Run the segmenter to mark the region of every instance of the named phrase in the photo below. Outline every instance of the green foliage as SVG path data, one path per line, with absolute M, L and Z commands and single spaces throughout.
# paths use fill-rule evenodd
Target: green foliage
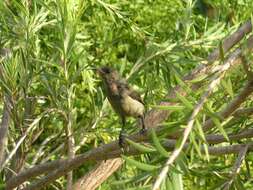
M 75 153 L 84 153 L 104 143 L 117 139 L 120 128 L 120 123 L 117 116 L 111 109 L 102 92 L 101 83 L 94 72 L 94 67 L 109 65 L 117 69 L 142 95 L 148 109 L 168 110 L 173 113 L 164 123 L 164 134 L 157 134 L 152 130 L 150 145 L 139 144 L 129 140 L 128 143 L 136 149 L 146 153 L 135 158 L 123 157 L 126 162 L 125 166 L 101 185 L 100 189 L 150 189 L 161 168 L 170 154 L 163 145 L 166 136 L 185 125 L 194 107 L 204 92 L 213 74 L 200 74 L 185 84 L 181 78 L 204 61 L 210 51 L 222 44 L 222 39 L 251 17 L 253 5 L 252 0 L 226 1 L 160 0 L 155 1 L 145 0 L 132 1 L 72 0 L 8 0 L 0 2 L 0 39 L 1 51 L 0 66 L 1 108 L 5 97 L 11 97 L 12 119 L 8 142 L 8 150 L 15 148 L 16 143 L 30 126 L 34 126 L 21 146 L 25 154 L 25 166 L 29 167 L 37 164 L 62 158 L 66 156 L 65 140 L 68 135 L 66 129 L 71 126 L 75 143 Z M 229 173 L 236 159 L 233 155 L 216 157 L 209 155 L 205 135 L 201 127 L 208 117 L 217 125 L 211 132 L 221 134 L 227 139 L 228 133 L 250 128 L 253 118 L 240 118 L 236 120 L 219 118 L 217 114 L 236 96 L 246 80 L 242 67 L 237 67 L 226 75 L 205 104 L 203 109 L 195 119 L 195 125 L 189 139 L 189 147 L 184 151 L 188 156 L 181 155 L 166 178 L 161 189 L 213 189 L 218 188 L 229 179 Z M 233 188 L 242 189 L 249 189 L 253 188 L 247 169 L 243 164 L 241 172 L 233 183 Z M 189 96 L 176 93 L 175 98 L 168 100 L 164 97 L 175 85 L 180 85 Z M 94 162 L 80 167 L 73 173 L 76 180 L 94 167 Z M 51 184 L 50 189 L 56 189 L 57 184 L 61 190 L 66 186 L 66 180 L 62 177 L 55 186 Z M 155 104 L 165 99 L 176 104 L 172 106 L 159 106 Z M 133 128 L 135 121 L 129 119 L 127 124 L 129 133 L 138 130 Z M 198 91 L 192 91 L 188 84 L 199 84 L 203 84 Z M 214 16 L 208 16 L 207 7 L 212 7 Z M 244 103 L 245 108 L 253 105 L 250 100 Z M 203 145 L 204 153 L 199 150 Z M 0 179 L 0 187 L 4 180 Z M 0 177 L 5 179 L 4 173 Z M 221 48 L 222 55 L 226 56 Z

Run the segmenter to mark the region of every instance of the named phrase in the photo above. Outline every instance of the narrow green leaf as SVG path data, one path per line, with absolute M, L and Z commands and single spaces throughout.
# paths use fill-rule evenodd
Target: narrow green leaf
M 178 173 L 172 173 L 172 177 L 171 175 L 172 181 L 171 179 L 173 186 L 173 190 L 183 190 L 183 185 L 182 174 Z M 180 168 L 177 164 L 176 167 L 179 171 L 180 169 Z
M 197 119 L 195 120 L 196 128 L 194 129 L 197 129 L 197 134 L 204 143 L 203 144 L 204 149 L 206 157 L 206 158 L 209 162 L 210 158 L 208 150 L 208 147 L 206 143 L 206 140 L 205 135 L 203 131 L 202 127 L 199 121 L 199 119 Z
M 239 178 L 241 177 L 237 177 L 234 181 L 234 186 L 235 186 L 237 190 L 246 190 L 246 188 L 244 187 L 242 179 Z
M 173 164 L 170 166 L 171 170 L 170 168 L 171 173 L 183 174 L 183 172 L 180 167 L 176 167 L 177 165 L 174 166 Z
M 197 83 L 202 81 L 208 76 L 206 74 L 202 74 L 193 79 L 188 82 L 192 83 Z
M 199 133 L 197 133 L 200 137 L 203 142 L 206 142 L 205 134 L 204 133 L 201 125 L 198 119 L 195 119 L 195 123 L 196 127 L 195 129 L 197 129 L 197 132 Z
M 176 74 L 174 76 L 177 82 L 188 94 L 192 93 L 191 87 L 190 89 L 189 87 L 180 77 L 178 73 L 177 74 L 175 70 L 175 72 Z
M 150 107 L 155 108 L 162 110 L 167 110 L 176 111 L 180 111 L 186 108 L 185 107 L 185 106 L 176 105 L 170 106 L 166 106 L 154 105 Z
M 220 120 L 223 118 L 221 117 L 216 113 L 214 112 L 210 104 L 210 102 L 207 102 L 204 106 L 204 110 L 207 115 L 212 118 L 216 118 L 216 119 Z
M 212 117 L 211 119 L 212 119 L 214 123 L 217 127 L 220 132 L 228 142 L 229 140 L 229 139 L 223 127 L 220 122 L 217 118 Z
M 158 152 L 161 152 L 159 153 L 165 157 L 168 157 L 169 155 L 169 154 L 164 148 L 159 141 L 159 140 L 156 134 L 154 129 L 152 127 L 151 132 L 152 138 L 154 145 L 156 148 Z
M 204 143 L 203 145 L 206 157 L 207 161 L 210 161 L 210 157 L 208 149 L 208 145 Z
M 177 141 L 176 140 L 175 148 L 177 149 L 181 146 L 183 138 L 181 135 L 180 139 L 179 137 Z M 183 126 L 182 125 L 182 127 L 183 127 Z M 184 127 L 185 127 L 185 126 L 184 125 Z
M 140 144 L 142 143 L 137 143 L 129 139 L 126 139 L 126 141 L 136 149 L 141 152 L 146 153 L 154 152 L 157 150 L 152 147 L 151 146 L 149 147 L 145 145 Z
M 199 145 L 198 144 L 196 141 L 194 133 L 190 133 L 190 140 L 192 143 L 199 156 L 202 157 L 202 156 Z
M 194 107 L 191 102 L 186 99 L 185 97 L 180 94 L 181 93 L 176 92 L 176 96 L 188 109 L 192 110 Z
M 234 96 L 232 84 L 230 79 L 226 80 L 228 81 L 222 80 L 221 83 L 222 85 L 228 94 L 232 97 Z
M 153 165 L 140 162 L 130 158 L 126 156 L 122 155 L 122 158 L 128 163 L 135 166 L 140 169 L 146 171 L 152 171 L 157 169 L 161 167 Z
M 177 166 L 178 165 L 180 169 L 180 171 L 183 171 L 180 173 L 189 173 L 189 171 L 187 163 L 188 158 L 187 157 L 184 152 L 181 152 L 179 156 L 176 160 L 175 162 Z

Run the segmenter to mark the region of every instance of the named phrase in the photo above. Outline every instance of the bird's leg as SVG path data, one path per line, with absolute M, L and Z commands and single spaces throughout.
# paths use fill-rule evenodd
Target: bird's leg
M 140 134 L 144 134 L 146 131 L 145 123 L 144 119 L 144 115 L 140 116 L 142 127 L 140 131 Z
M 126 121 L 124 116 L 121 116 L 122 122 L 122 126 L 119 136 L 119 146 L 122 147 L 123 147 L 124 141 L 124 132 Z

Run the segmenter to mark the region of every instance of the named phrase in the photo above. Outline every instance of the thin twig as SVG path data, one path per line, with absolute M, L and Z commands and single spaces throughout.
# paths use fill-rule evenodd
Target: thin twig
M 0 172 L 4 166 L 3 166 L 5 158 L 5 150 L 7 143 L 7 137 L 8 131 L 10 120 L 9 99 L 7 96 L 5 96 L 4 101 L 3 111 L 2 120 L 0 127 Z
M 238 140 L 241 140 L 245 138 L 252 138 L 253 136 L 253 129 L 249 129 L 245 130 L 239 133 L 234 134 L 230 134 L 229 133 L 228 138 L 230 142 Z M 206 140 L 208 144 L 216 144 L 224 142 L 227 142 L 227 139 L 222 135 L 215 135 L 211 134 L 206 136 Z
M 39 117 L 33 121 L 24 133 L 20 138 L 18 142 L 14 148 L 10 153 L 6 159 L 3 163 L 2 167 L 3 169 L 6 165 L 14 155 L 18 149 L 29 133 L 33 128 L 34 130 L 34 128 L 40 120 L 43 117 Z M 2 168 L 0 171 L 1 173 Z
M 234 117 L 249 116 L 253 114 L 253 107 L 248 107 L 250 108 L 244 108 L 236 110 L 233 114 Z
M 75 141 L 74 141 L 72 125 L 73 121 L 73 117 L 71 112 L 71 110 L 69 114 L 68 112 L 67 120 L 68 118 L 67 122 L 66 131 L 67 142 L 68 152 L 68 159 L 73 159 L 75 155 L 74 149 L 75 147 Z M 71 172 L 68 172 L 67 177 L 67 188 L 65 189 L 70 190 L 72 189 L 73 181 L 73 171 L 69 171 Z
M 252 31 L 252 27 L 251 20 L 249 20 L 241 26 L 238 30 L 228 37 L 223 41 L 222 48 L 224 52 L 224 53 L 228 51 L 230 49 L 241 40 L 244 36 Z M 212 62 L 220 58 L 220 48 L 216 48 L 208 57 L 208 59 L 211 63 Z
M 117 159 L 112 159 L 104 161 L 103 161 L 95 166 L 96 167 L 82 177 L 73 185 L 72 190 L 95 190 L 101 183 L 101 181 L 105 181 L 111 174 L 121 166 L 122 162 L 123 162 L 121 158 L 115 158 Z
M 236 97 L 219 113 L 218 114 L 219 116 L 223 118 L 227 118 L 230 115 L 237 109 L 239 108 L 242 103 L 246 101 L 253 91 L 253 78 L 252 80 L 247 82 L 246 84 Z M 212 119 L 208 119 L 203 126 L 203 130 L 205 131 L 209 130 L 213 128 L 214 124 Z
M 48 143 L 53 139 L 56 137 L 59 137 L 59 134 L 56 134 L 52 135 L 48 137 L 42 142 L 40 147 L 35 155 L 31 165 L 35 165 L 40 157 L 41 156 L 42 156 L 44 152 L 43 150 Z
M 252 71 L 250 71 L 250 69 L 247 58 L 246 59 L 245 55 L 242 55 L 241 57 L 242 61 L 242 65 L 245 72 L 249 80 L 250 79 L 253 77 L 253 75 Z
M 236 161 L 234 164 L 231 174 L 231 179 L 225 183 L 223 187 L 224 187 L 224 190 L 229 190 L 230 188 L 230 187 L 238 174 L 239 174 L 243 160 L 245 159 L 246 154 L 248 150 L 249 145 L 244 145 L 246 146 L 242 148 L 239 153 Z
M 239 107 L 243 102 L 247 100 L 247 98 L 253 91 L 253 78 L 252 80 L 247 82 L 247 84 L 243 88 L 239 94 L 225 107 L 222 111 L 218 113 L 219 117 L 224 118 L 224 119 L 231 115 L 235 110 L 239 108 Z M 231 66 L 238 62 L 238 59 L 241 53 L 241 51 L 240 49 L 236 49 L 228 59 L 226 63 L 229 64 L 226 66 Z M 215 126 L 212 119 L 210 117 L 203 125 L 203 131 L 206 131 L 211 129 Z M 169 137 L 175 139 L 179 138 L 182 134 L 181 130 L 177 132 L 169 135 Z M 222 69 L 221 66 L 220 69 Z

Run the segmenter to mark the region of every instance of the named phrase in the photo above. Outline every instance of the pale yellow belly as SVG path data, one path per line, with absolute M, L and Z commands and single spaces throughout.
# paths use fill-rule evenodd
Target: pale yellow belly
M 143 104 L 138 101 L 134 99 L 129 96 L 126 97 L 121 100 L 122 102 L 122 107 L 125 113 L 130 116 L 136 117 L 143 116 L 145 111 L 145 108 Z

